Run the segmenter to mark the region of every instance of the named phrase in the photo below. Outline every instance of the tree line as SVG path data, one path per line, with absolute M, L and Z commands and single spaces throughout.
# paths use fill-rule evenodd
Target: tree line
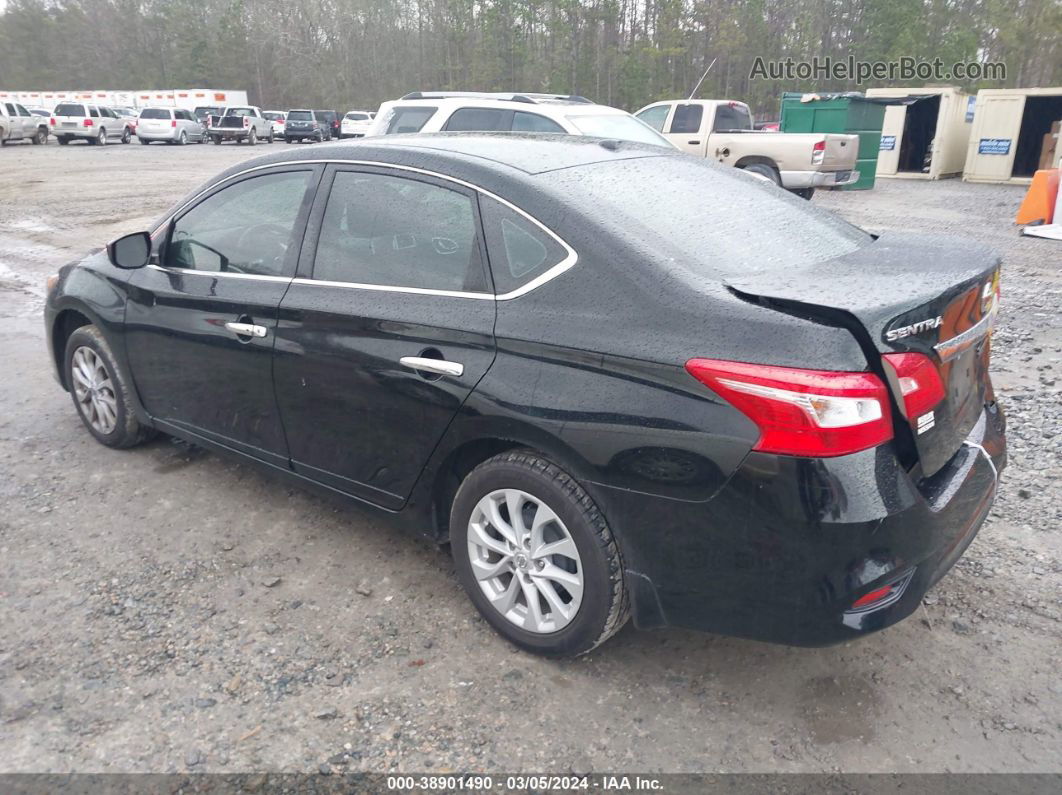
M 270 107 L 376 108 L 380 102 L 417 90 L 535 91 L 578 95 L 631 110 L 658 99 L 688 96 L 707 66 L 715 61 L 697 96 L 746 100 L 761 118 L 777 117 L 780 92 L 860 90 L 854 79 L 771 80 L 749 77 L 756 58 L 807 60 L 821 58 L 893 61 L 905 57 L 946 62 L 1003 62 L 1006 79 L 958 83 L 968 88 L 1062 85 L 1062 4 L 1057 0 L 294 0 L 11 0 L 0 2 L 0 90 L 211 88 L 246 89 L 253 101 Z

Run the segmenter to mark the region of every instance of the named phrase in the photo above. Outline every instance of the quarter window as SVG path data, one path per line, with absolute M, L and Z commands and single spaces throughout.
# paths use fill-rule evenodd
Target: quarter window
M 671 134 L 685 134 L 696 133 L 700 130 L 703 114 L 703 106 L 696 104 L 680 104 L 675 106 L 675 110 L 670 129 Z
M 481 293 L 487 289 L 481 258 L 472 199 L 464 193 L 421 181 L 375 173 L 341 171 L 336 173 L 327 203 L 315 256 L 313 275 L 318 280 L 397 287 Z
M 641 112 L 636 117 L 659 132 L 662 132 L 670 108 L 669 104 L 653 107 Z
M 480 203 L 492 275 L 496 294 L 503 295 L 519 288 L 561 263 L 568 255 L 567 249 L 545 230 L 519 213 L 492 199 L 482 196 Z
M 386 134 L 405 133 L 415 133 L 420 131 L 436 111 L 437 107 L 402 107 L 394 109 L 386 130 Z
M 717 105 L 712 131 L 749 130 L 753 128 L 751 116 L 747 107 L 735 104 L 736 105 Z
M 293 246 L 293 235 L 312 171 L 307 170 L 264 175 L 244 180 L 208 197 L 178 219 L 173 226 L 164 260 L 167 266 L 204 271 L 277 276 L 285 275 L 293 270 L 297 246 Z

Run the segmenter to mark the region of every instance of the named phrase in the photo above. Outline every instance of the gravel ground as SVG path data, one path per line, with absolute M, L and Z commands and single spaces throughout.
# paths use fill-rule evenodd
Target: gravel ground
M 1019 237 L 1011 221 L 1024 192 L 1016 187 L 883 180 L 873 192 L 821 193 L 813 200 L 875 231 L 900 228 L 971 235 L 1004 252 L 1003 313 L 993 352 L 997 390 L 1009 417 L 1010 462 L 995 511 L 970 550 L 909 620 L 858 643 L 826 649 L 797 649 L 674 630 L 640 633 L 629 627 L 590 657 L 555 663 L 516 652 L 481 622 L 457 585 L 448 553 L 357 511 L 291 489 L 249 466 L 164 439 L 130 452 L 110 451 L 91 440 L 50 373 L 40 320 L 44 277 L 64 261 L 121 233 L 139 229 L 182 194 L 222 168 L 267 147 L 15 146 L 0 152 L 0 344 L 6 376 L 0 388 L 0 772 L 237 771 L 767 771 L 1062 771 L 1062 625 L 1060 541 L 1062 436 L 1060 243 Z

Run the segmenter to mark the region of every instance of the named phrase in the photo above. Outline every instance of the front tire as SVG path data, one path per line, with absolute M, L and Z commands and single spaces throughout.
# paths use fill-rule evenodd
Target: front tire
M 67 340 L 64 362 L 66 382 L 77 411 L 86 428 L 100 443 L 113 448 L 127 448 L 144 442 L 155 434 L 154 429 L 141 425 L 136 417 L 130 384 L 118 365 L 109 344 L 96 326 L 88 325 L 76 329 Z
M 591 651 L 618 631 L 627 620 L 629 610 L 620 552 L 603 515 L 580 484 L 557 465 L 529 451 L 515 450 L 495 456 L 474 469 L 459 487 L 451 512 L 450 539 L 457 575 L 474 605 L 497 632 L 522 649 L 547 656 L 575 656 Z
M 131 130 L 127 127 L 124 129 L 120 140 L 122 144 L 131 144 Z
M 48 133 L 47 128 L 41 127 L 33 138 L 32 141 L 34 145 L 42 145 L 47 143 Z

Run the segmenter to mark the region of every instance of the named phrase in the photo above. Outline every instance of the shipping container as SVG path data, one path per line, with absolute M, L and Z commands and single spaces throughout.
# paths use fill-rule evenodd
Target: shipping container
M 897 99 L 904 104 L 889 105 L 885 110 L 880 147 L 877 162 L 877 175 L 883 177 L 937 179 L 961 175 L 964 169 L 970 132 L 974 115 L 974 97 L 954 86 L 927 87 L 921 88 L 879 88 L 867 90 L 866 96 Z
M 1045 142 L 1045 137 L 1050 136 L 1053 123 L 1062 120 L 1062 87 L 1049 88 L 1001 89 L 983 89 L 978 93 L 963 175 L 964 181 L 1000 183 L 1028 184 L 1039 165 Z

